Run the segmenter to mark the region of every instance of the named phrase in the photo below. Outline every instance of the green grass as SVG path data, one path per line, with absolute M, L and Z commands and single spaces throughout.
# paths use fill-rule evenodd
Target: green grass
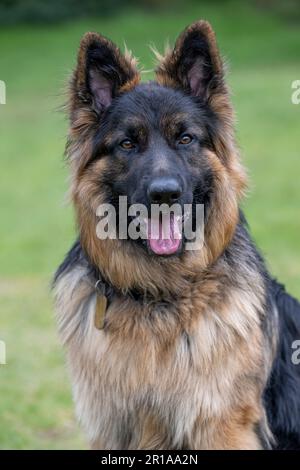
M 298 29 L 282 23 L 270 13 L 266 16 L 242 3 L 212 4 L 198 2 L 182 10 L 152 14 L 134 11 L 113 18 L 85 20 L 57 26 L 2 28 L 0 32 L 1 62 L 0 77 L 7 85 L 7 105 L 0 105 L 0 132 L 1 154 L 0 191 L 1 222 L 0 229 L 0 337 L 7 345 L 7 366 L 0 366 L 0 448 L 81 448 L 87 446 L 74 420 L 68 379 L 60 346 L 56 335 L 49 288 L 51 276 L 74 237 L 74 226 L 71 208 L 63 203 L 67 185 L 67 171 L 62 160 L 67 124 L 65 118 L 57 109 L 64 101 L 64 85 L 74 62 L 80 37 L 86 30 L 98 30 L 122 45 L 124 40 L 138 57 L 146 70 L 153 68 L 153 60 L 147 44 L 153 43 L 161 50 L 167 38 L 172 42 L 184 25 L 203 16 L 211 21 L 217 33 L 222 52 L 230 66 L 229 78 L 237 114 L 237 136 L 244 160 L 249 170 L 251 189 L 244 206 L 253 234 L 267 260 L 271 270 L 294 294 L 299 296 L 300 266 L 300 193 L 298 180 L 300 171 L 299 140 L 299 106 L 291 105 L 291 82 L 300 78 L 299 60 L 300 38 Z M 152 77 L 145 73 L 145 79 Z

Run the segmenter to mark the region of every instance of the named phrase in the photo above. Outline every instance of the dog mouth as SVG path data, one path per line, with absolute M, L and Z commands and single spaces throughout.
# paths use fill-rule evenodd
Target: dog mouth
M 182 242 L 182 218 L 171 214 L 165 217 L 163 213 L 159 215 L 161 216 L 148 219 L 148 235 L 147 239 L 148 245 L 148 249 L 153 253 L 160 256 L 167 256 L 175 254 L 180 250 Z

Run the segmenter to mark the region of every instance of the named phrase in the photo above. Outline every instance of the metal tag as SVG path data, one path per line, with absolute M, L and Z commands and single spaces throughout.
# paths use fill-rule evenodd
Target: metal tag
M 100 330 L 104 328 L 105 312 L 106 314 L 107 304 L 107 300 L 106 296 L 102 294 L 102 295 L 97 294 L 96 304 L 95 315 L 94 324 L 95 322 L 95 327 Z

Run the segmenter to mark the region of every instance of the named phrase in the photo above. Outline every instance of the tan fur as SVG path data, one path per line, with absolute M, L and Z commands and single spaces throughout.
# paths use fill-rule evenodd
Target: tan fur
M 128 414 L 133 413 L 136 421 L 128 444 L 128 448 L 149 448 L 155 444 L 155 448 L 242 448 L 258 447 L 253 428 L 263 415 L 259 399 L 266 372 L 262 372 L 262 336 L 257 313 L 263 294 L 258 288 L 256 297 L 238 289 L 230 291 L 230 296 L 222 291 L 222 268 L 218 267 L 206 277 L 200 276 L 185 292 L 181 299 L 166 306 L 160 303 L 146 304 L 142 310 L 136 301 L 121 298 L 110 307 L 106 314 L 107 326 L 105 332 L 94 328 L 95 291 L 85 278 L 83 272 L 77 270 L 59 281 L 56 288 L 59 326 L 63 341 L 66 346 L 73 379 L 73 388 L 77 414 L 92 443 L 101 438 L 102 448 L 122 448 L 123 441 L 118 435 L 118 430 L 128 418 Z M 258 280 L 253 272 L 250 280 L 258 287 Z M 224 305 L 217 304 L 221 293 L 224 297 Z M 190 337 L 190 347 L 185 343 L 185 333 Z M 239 426 L 235 425 L 237 413 L 240 417 Z M 242 421 L 243 409 L 249 410 Z M 199 417 L 194 414 L 197 409 L 201 411 Z M 84 309 L 84 324 L 82 320 L 82 305 Z M 219 434 L 223 425 L 224 433 Z M 159 419 L 159 424 L 154 424 Z
M 231 241 L 238 221 L 238 205 L 246 184 L 245 173 L 240 163 L 233 135 L 233 115 L 226 85 L 209 99 L 222 124 L 214 152 L 207 150 L 206 157 L 214 174 L 215 188 L 215 201 L 205 228 L 205 244 L 202 250 L 188 252 L 172 260 L 149 258 L 143 250 L 121 240 L 99 240 L 96 235 L 96 208 L 105 199 L 99 190 L 98 175 L 105 171 L 109 157 L 104 156 L 86 169 L 85 165 L 90 154 L 96 118 L 73 94 L 70 107 L 72 118 L 68 150 L 72 168 L 72 183 L 71 194 L 76 210 L 81 243 L 94 265 L 99 267 L 108 281 L 122 293 L 106 311 L 106 327 L 100 331 L 94 327 L 96 293 L 85 265 L 79 265 L 57 279 L 55 291 L 59 331 L 66 350 L 73 383 L 73 391 L 77 415 L 87 434 L 92 448 L 119 449 L 256 449 L 261 448 L 254 427 L 265 419 L 261 398 L 270 364 L 271 357 L 265 346 L 262 330 L 264 295 L 263 280 L 256 270 L 244 265 L 238 286 L 233 281 L 226 265 L 220 256 Z M 174 51 L 170 51 L 162 58 L 156 72 L 158 82 L 166 86 L 178 86 L 169 72 L 175 65 L 186 33 L 197 27 L 207 37 L 216 70 L 221 74 L 222 66 L 212 29 L 206 22 L 198 22 L 187 29 L 177 40 Z M 84 88 L 82 70 L 87 44 L 100 38 L 89 33 L 82 41 L 73 82 Z M 142 303 L 135 301 L 125 294 L 128 290 L 136 287 L 144 289 L 153 298 Z M 129 82 L 124 84 L 119 92 L 126 92 L 137 84 L 139 77 L 135 72 Z M 127 58 L 118 57 L 129 68 L 135 65 Z
M 207 157 L 215 174 L 216 186 L 215 190 L 216 200 L 205 228 L 205 245 L 201 250 L 188 252 L 179 260 L 164 262 L 164 260 L 149 259 L 142 250 L 118 240 L 101 240 L 97 237 L 96 230 L 97 219 L 95 215 L 96 209 L 103 201 L 98 183 L 98 175 L 105 166 L 105 157 L 98 161 L 85 174 L 85 178 L 81 178 L 80 172 L 75 180 L 73 195 L 78 214 L 78 221 L 81 233 L 81 241 L 95 264 L 101 266 L 102 271 L 115 286 L 124 291 L 132 287 L 143 285 L 147 289 L 156 293 L 158 288 L 153 285 L 153 279 L 160 279 L 160 289 L 168 292 L 172 290 L 179 292 L 186 286 L 180 274 L 185 270 L 187 275 L 194 272 L 195 264 L 197 268 L 204 268 L 215 260 L 231 240 L 238 218 L 238 204 L 245 185 L 245 179 L 243 171 L 238 161 L 229 162 L 225 167 L 212 152 L 206 151 Z

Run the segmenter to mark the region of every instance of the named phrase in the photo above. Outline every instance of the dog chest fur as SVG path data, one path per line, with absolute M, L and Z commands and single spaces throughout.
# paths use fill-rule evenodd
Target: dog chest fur
M 211 289 L 206 285 L 201 289 L 196 281 L 182 297 L 174 302 L 150 302 L 141 303 L 128 298 L 115 298 L 106 313 L 106 327 L 100 331 L 95 328 L 94 321 L 96 294 L 85 267 L 79 265 L 57 278 L 56 293 L 59 329 L 66 348 L 70 366 L 77 414 L 85 429 L 91 442 L 103 448 L 209 448 L 213 447 L 214 429 L 209 430 L 209 422 L 222 425 L 236 410 L 240 410 L 241 418 L 246 414 L 251 426 L 262 419 L 260 408 L 259 394 L 264 384 L 265 374 L 261 369 L 263 349 L 259 315 L 261 300 L 258 291 L 255 295 L 232 287 L 230 295 L 223 296 L 223 301 L 218 307 L 219 299 L 208 302 L 204 290 L 216 289 L 212 298 L 218 299 L 220 286 L 209 281 Z M 201 422 L 206 431 L 201 432 Z

